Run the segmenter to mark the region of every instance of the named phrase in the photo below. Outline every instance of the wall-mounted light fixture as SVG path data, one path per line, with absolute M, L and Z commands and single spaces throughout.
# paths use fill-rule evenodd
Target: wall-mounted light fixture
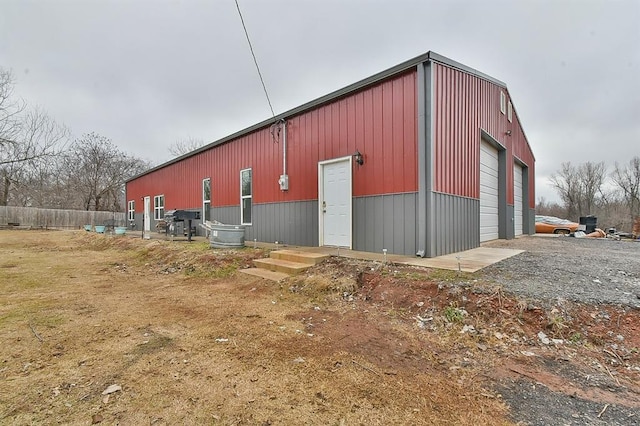
M 362 165 L 364 164 L 364 160 L 363 155 L 358 151 L 360 150 L 356 150 L 356 152 L 352 155 L 355 159 L 355 161 L 358 165 Z
M 512 131 L 510 130 L 508 130 L 504 133 L 508 136 L 511 136 L 512 135 Z

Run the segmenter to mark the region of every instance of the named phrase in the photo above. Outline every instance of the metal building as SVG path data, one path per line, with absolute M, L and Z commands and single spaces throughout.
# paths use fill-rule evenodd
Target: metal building
M 152 229 L 167 209 L 202 210 L 202 217 L 230 224 L 246 224 L 246 240 L 309 246 L 339 246 L 359 250 L 431 257 L 478 247 L 482 241 L 534 233 L 534 158 L 505 83 L 431 51 L 394 67 L 229 136 L 145 172 L 126 182 L 129 219 L 138 228 Z

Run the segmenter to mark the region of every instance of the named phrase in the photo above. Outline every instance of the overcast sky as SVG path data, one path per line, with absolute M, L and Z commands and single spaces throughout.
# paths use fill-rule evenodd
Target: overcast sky
M 431 50 L 506 82 L 537 160 L 537 198 L 558 199 L 546 180 L 564 162 L 605 161 L 610 167 L 640 153 L 640 0 L 457 1 L 395 0 L 238 0 L 276 113 L 280 113 Z M 189 137 L 211 142 L 270 117 L 270 112 L 253 63 L 234 0 L 173 1 L 153 0 L 32 0 L 0 0 L 0 67 L 13 70 L 17 94 L 32 105 L 39 105 L 58 121 L 67 125 L 76 137 L 92 131 L 108 137 L 127 152 L 157 164 L 171 158 L 166 149 L 177 140 Z

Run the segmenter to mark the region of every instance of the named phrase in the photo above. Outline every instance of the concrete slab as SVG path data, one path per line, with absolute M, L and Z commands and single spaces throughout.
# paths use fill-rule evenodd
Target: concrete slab
M 440 269 L 458 271 L 458 260 L 460 263 L 460 270 L 463 272 L 475 272 L 483 268 L 523 252 L 523 250 L 518 250 L 499 248 L 485 247 L 481 247 L 457 253 L 431 258 L 423 258 L 388 254 L 364 252 L 334 247 L 297 247 L 296 250 L 303 251 L 310 251 L 318 253 L 357 259 L 387 262 Z
M 290 276 L 291 275 L 281 272 L 273 271 L 265 269 L 259 268 L 250 268 L 244 269 L 239 270 L 239 272 L 250 275 L 259 277 L 265 279 L 278 282 Z
M 523 252 L 524 250 L 484 247 L 480 247 L 474 249 L 433 258 L 410 258 L 409 260 L 398 262 L 404 264 L 456 271 L 469 272 L 475 272 L 483 268 Z
M 388 262 L 456 271 L 458 270 L 458 261 L 460 261 L 460 270 L 464 272 L 475 272 L 483 268 L 523 252 L 523 250 L 518 250 L 488 247 L 481 247 L 462 252 L 431 258 L 423 258 L 389 254 L 365 252 L 335 247 L 315 247 L 293 246 L 257 242 L 257 243 L 246 241 L 246 247 L 258 247 L 278 250 L 271 253 L 272 258 L 283 257 L 277 260 L 300 262 L 306 263 L 305 267 L 321 262 L 327 256 L 336 256 L 373 261 Z M 274 271 L 285 272 L 287 270 L 266 264 L 262 267 Z M 164 234 L 151 233 L 154 239 L 166 239 Z M 289 273 L 294 274 L 305 269 L 294 264 L 295 268 Z M 558 235 L 535 234 L 536 237 L 549 237 L 558 238 Z M 207 240 L 203 237 L 195 237 L 194 240 Z M 296 259 L 296 255 L 306 257 Z M 136 236 L 141 237 L 139 230 Z M 285 253 L 280 256 L 276 253 Z M 273 260 L 265 262 L 270 264 Z M 131 234 L 136 235 L 135 230 Z M 311 264 L 311 258 L 315 262 Z

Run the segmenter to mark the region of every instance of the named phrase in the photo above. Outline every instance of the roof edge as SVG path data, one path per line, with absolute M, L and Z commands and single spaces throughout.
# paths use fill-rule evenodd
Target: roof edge
M 429 59 L 435 62 L 458 69 L 462 71 L 480 78 L 489 81 L 506 89 L 507 85 L 503 82 L 499 80 L 481 72 L 473 68 L 467 66 L 456 61 L 450 59 L 446 57 L 430 51 L 428 53 Z
M 455 68 L 506 88 L 506 84 L 477 70 L 431 51 L 425 53 L 408 60 L 337 90 L 279 114 L 272 118 L 267 119 L 222 138 L 207 144 L 202 147 L 183 155 L 162 163 L 126 180 L 125 184 L 138 178 L 213 148 L 270 125 L 278 121 L 301 113 L 351 93 L 408 70 L 424 62 L 431 61 Z

